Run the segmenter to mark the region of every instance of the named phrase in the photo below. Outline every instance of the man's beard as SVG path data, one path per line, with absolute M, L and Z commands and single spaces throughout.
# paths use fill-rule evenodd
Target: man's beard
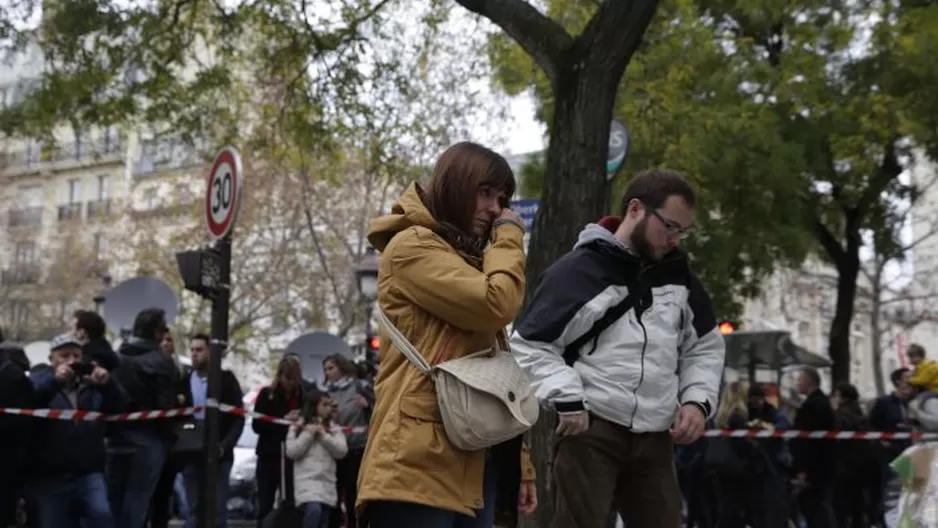
M 632 249 L 644 260 L 654 261 L 658 259 L 655 254 L 654 249 L 647 237 L 648 221 L 647 216 L 636 224 L 630 237 L 630 242 Z

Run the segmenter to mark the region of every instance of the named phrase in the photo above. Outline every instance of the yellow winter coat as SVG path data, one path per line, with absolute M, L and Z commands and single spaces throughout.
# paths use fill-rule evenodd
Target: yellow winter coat
M 525 286 L 522 229 L 514 225 L 500 225 L 492 231 L 490 248 L 485 252 L 482 271 L 471 265 L 433 229 L 438 225 L 425 206 L 415 185 L 411 185 L 388 215 L 374 219 L 367 239 L 381 252 L 378 281 L 378 304 L 391 320 L 432 365 L 492 346 L 498 333 L 515 318 L 522 305 Z M 411 502 L 467 514 L 483 506 L 482 490 L 486 451 L 466 452 L 453 447 L 444 433 L 433 383 L 410 364 L 382 332 L 378 375 L 375 382 L 376 400 L 358 483 L 358 510 L 362 512 L 369 501 L 383 500 Z M 526 450 L 521 451 L 523 480 L 533 480 L 535 475 Z
M 909 379 L 909 383 L 915 386 L 921 387 L 932 392 L 938 392 L 938 363 L 932 360 L 924 360 L 915 367 L 912 374 Z

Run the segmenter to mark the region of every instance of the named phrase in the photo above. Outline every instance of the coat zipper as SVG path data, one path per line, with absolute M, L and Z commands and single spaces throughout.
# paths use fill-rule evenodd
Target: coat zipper
M 640 357 L 640 375 L 639 380 L 633 392 L 635 399 L 635 404 L 630 419 L 630 427 L 634 427 L 634 420 L 638 410 L 638 394 L 644 379 L 644 362 L 647 346 L 648 338 L 646 328 L 642 320 L 642 315 L 644 311 L 645 307 L 642 306 L 641 295 L 639 295 L 639 301 L 635 310 L 637 321 L 642 328 L 643 336 L 643 342 Z M 639 282 L 644 274 L 650 267 L 641 270 L 639 274 Z
M 640 375 L 638 383 L 633 393 L 635 398 L 635 402 L 632 414 L 630 420 L 630 427 L 634 427 L 634 420 L 638 410 L 638 393 L 644 380 L 644 360 L 647 347 L 647 331 L 643 322 L 642 322 L 640 314 L 636 314 L 638 322 L 642 329 L 643 333 L 643 343 L 640 358 Z

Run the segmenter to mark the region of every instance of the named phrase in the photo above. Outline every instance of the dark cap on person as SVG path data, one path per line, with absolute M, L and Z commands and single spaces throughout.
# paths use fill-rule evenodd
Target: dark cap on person
M 70 347 L 76 347 L 80 349 L 82 348 L 82 344 L 79 340 L 73 333 L 69 332 L 55 337 L 51 342 L 50 347 L 50 353 L 60 349 Z
M 748 390 L 748 397 L 758 397 L 765 398 L 765 392 L 762 386 L 757 384 L 753 384 L 755 385 L 750 386 Z

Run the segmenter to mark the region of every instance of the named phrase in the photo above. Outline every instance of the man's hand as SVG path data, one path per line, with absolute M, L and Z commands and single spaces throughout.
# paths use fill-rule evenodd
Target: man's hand
M 705 430 L 705 416 L 700 408 L 697 404 L 687 403 L 680 406 L 675 423 L 671 430 L 672 440 L 678 444 L 689 444 L 694 442 L 702 436 Z
M 531 514 L 535 512 L 537 506 L 536 483 L 533 481 L 522 481 L 520 487 L 518 509 L 521 514 Z
M 291 421 L 296 421 L 299 417 L 300 410 L 296 409 L 292 410 L 290 410 L 284 417 L 284 419 Z
M 109 374 L 107 370 L 101 367 L 95 366 L 92 372 L 86 377 L 92 384 L 97 385 L 106 385 L 109 379 Z
M 58 381 L 62 383 L 67 383 L 74 377 L 74 373 L 68 364 L 63 363 L 55 367 L 54 374 L 54 378 Z
M 363 396 L 359 394 L 355 396 L 354 400 L 357 405 L 361 408 L 364 409 L 368 407 L 369 405 L 368 400 Z
M 569 436 L 577 434 L 587 430 L 589 426 L 589 415 L 585 410 L 573 413 L 565 413 L 559 415 L 559 423 L 555 433 L 560 436 Z

